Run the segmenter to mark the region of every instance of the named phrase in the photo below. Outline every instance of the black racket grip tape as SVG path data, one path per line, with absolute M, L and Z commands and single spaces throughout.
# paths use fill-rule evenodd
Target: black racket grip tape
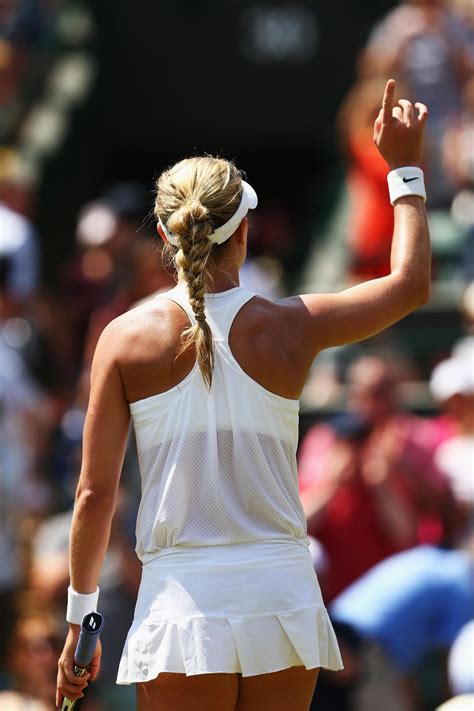
M 83 668 L 88 667 L 92 660 L 97 642 L 104 625 L 104 618 L 99 612 L 91 612 L 83 617 L 80 634 L 75 653 L 74 659 L 76 667 Z

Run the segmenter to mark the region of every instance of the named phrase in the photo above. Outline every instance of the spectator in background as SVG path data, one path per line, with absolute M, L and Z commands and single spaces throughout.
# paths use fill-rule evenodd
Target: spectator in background
M 121 226 L 118 211 L 102 199 L 84 205 L 79 214 L 76 232 L 77 252 L 62 265 L 60 277 L 60 297 L 64 306 L 67 329 L 71 336 L 71 359 L 74 364 L 74 377 L 81 368 L 84 344 L 91 314 L 97 309 L 105 305 L 114 294 L 117 280 L 116 271 L 123 260 L 123 253 L 136 236 L 137 223 L 129 228 L 128 221 Z
M 448 701 L 437 708 L 436 711 L 471 711 L 474 707 L 474 694 L 469 694 L 465 695 L 459 696 Z
M 471 41 L 471 45 L 474 40 L 474 15 L 473 11 L 472 0 L 445 0 L 448 7 L 457 17 L 459 21 L 463 23 L 466 35 Z
M 112 242 L 117 225 L 117 217 L 109 207 L 98 201 L 85 205 L 79 213 L 76 231 L 77 252 L 62 265 L 60 276 L 60 295 L 64 305 L 68 328 L 74 340 L 72 346 L 74 363 L 77 370 L 81 361 L 83 344 L 90 316 L 93 311 L 107 301 L 111 277 L 114 267 L 113 253 L 109 249 L 109 243 Z
M 39 278 L 39 248 L 37 232 L 32 222 L 22 210 L 26 208 L 26 196 L 29 192 L 28 187 L 18 182 L 18 157 L 12 149 L 0 148 L 0 258 L 7 258 L 12 262 L 7 284 L 12 298 L 23 304 L 30 298 L 38 286 Z
M 8 101 L 12 98 L 17 85 L 21 78 L 26 64 L 26 55 L 17 45 L 12 36 L 15 22 L 18 16 L 19 0 L 0 0 L 0 108 Z
M 34 231 L 34 227 L 32 223 L 36 207 L 36 193 L 34 183 L 34 171 L 32 174 L 32 166 L 26 162 L 16 147 L 8 146 L 0 146 L 0 201 L 7 205 L 12 211 L 24 217 L 28 220 L 30 228 Z
M 419 540 L 437 542 L 443 538 L 445 521 L 449 520 L 451 495 L 448 484 L 433 462 L 431 431 L 423 420 L 400 410 L 396 403 L 396 380 L 392 367 L 380 358 L 372 356 L 363 358 L 352 365 L 349 372 L 349 413 L 332 422 L 311 428 L 302 442 L 299 459 L 300 494 L 308 525 L 308 532 L 320 541 L 328 556 L 326 598 L 331 599 L 375 564 L 392 554 L 415 545 Z
M 25 707 L 25 700 L 26 702 L 28 711 L 52 711 L 51 705 L 47 704 L 42 701 L 37 699 L 33 699 L 29 696 L 25 699 L 24 695 L 14 691 L 4 691 L 0 693 L 0 700 L 2 711 L 24 711 Z
M 452 196 L 453 187 L 443 170 L 440 138 L 450 122 L 460 110 L 462 105 L 462 88 L 474 66 L 474 51 L 470 43 L 471 35 L 464 23 L 448 8 L 443 0 L 408 0 L 393 9 L 374 28 L 361 59 L 361 71 L 364 76 L 397 76 L 407 87 L 411 95 L 415 95 L 430 106 L 430 125 L 427 131 L 427 148 L 425 155 L 430 185 L 430 206 L 448 207 Z
M 41 283 L 41 243 L 32 219 L 35 200 L 35 193 L 18 153 L 13 149 L 0 147 L 0 260 L 8 260 L 9 271 L 5 284 L 5 293 L 8 297 L 8 320 L 2 324 L 2 338 L 19 351 L 36 379 L 44 386 L 54 388 L 56 373 L 64 367 L 68 357 L 62 358 L 61 344 L 67 337 L 67 329 L 61 328 L 60 308 Z
M 170 275 L 160 264 L 161 241 L 156 249 L 155 235 L 142 230 L 143 216 L 146 211 L 147 194 L 138 183 L 121 183 L 112 187 L 98 200 L 86 205 L 79 215 L 76 234 L 78 251 L 63 267 L 61 278 L 61 292 L 66 312 L 69 329 L 75 336 L 73 346 L 73 360 L 78 371 L 83 365 L 83 360 L 88 366 L 99 335 L 108 322 L 128 309 L 138 301 L 155 292 L 170 287 L 174 283 Z
M 40 34 L 40 30 L 45 22 L 50 3 L 43 0 L 3 0 L 0 4 L 0 35 L 9 39 L 16 45 L 23 48 L 30 47 L 36 43 Z
M 449 682 L 451 690 L 455 696 L 467 695 L 471 695 L 471 701 L 474 701 L 474 666 L 473 662 L 474 648 L 474 618 L 461 629 L 450 650 L 448 660 L 448 668 Z
M 127 274 L 123 276 L 120 285 L 116 288 L 114 296 L 105 304 L 94 310 L 91 314 L 86 335 L 83 358 L 85 366 L 89 367 L 100 335 L 109 322 L 139 303 L 160 292 L 173 287 L 175 283 L 172 272 L 166 270 L 161 261 L 161 246 L 153 242 L 154 237 L 147 233 L 141 236 L 136 235 L 127 250 Z
M 271 301 L 275 301 L 285 295 L 285 289 L 283 283 L 283 264 L 294 246 L 295 227 L 288 210 L 280 203 L 267 203 L 266 206 L 261 208 L 257 214 L 251 216 L 251 229 L 249 236 L 247 253 L 245 262 L 242 266 L 240 277 L 241 286 Z
M 350 199 L 350 209 L 348 221 L 348 240 L 351 251 L 350 272 L 355 279 L 362 280 L 387 275 L 390 271 L 390 252 L 393 229 L 393 209 L 388 199 L 387 177 L 387 166 L 373 142 L 373 125 L 379 111 L 378 98 L 384 83 L 382 79 L 360 79 L 352 88 L 345 99 L 339 112 L 338 121 L 341 146 L 346 156 L 347 164 L 347 180 Z
M 8 640 L 7 661 L 7 670 L 9 677 L 9 691 L 0 691 L 0 708 L 4 711 L 18 711 L 26 709 L 33 711 L 52 711 L 60 636 L 61 632 L 50 610 L 43 607 L 41 610 L 24 612 L 20 615 Z
M 19 87 L 29 67 L 39 51 L 44 47 L 44 43 L 51 31 L 51 22 L 59 4 L 64 4 L 64 0 L 0 0 L 0 111 L 2 106 L 16 99 Z
M 465 333 L 454 345 L 452 351 L 453 356 L 464 361 L 469 368 L 474 362 L 474 280 L 466 288 L 463 293 L 460 302 L 460 310 L 463 315 Z
M 47 397 L 38 384 L 31 370 L 32 353 L 38 333 L 16 294 L 11 275 L 15 270 L 15 257 L 11 254 L 6 257 L 0 257 L 0 376 L 5 382 L 3 387 L 7 389 L 9 402 L 20 403 L 22 413 L 23 425 L 12 429 L 10 444 L 17 443 L 23 462 L 27 459 L 32 463 L 45 455 L 45 440 L 48 436 L 51 417 L 49 410 Z
M 350 625 L 366 642 L 364 666 L 366 671 L 362 676 L 354 711 L 379 711 L 383 704 L 384 711 L 419 711 L 421 705 L 420 690 L 417 681 L 417 671 L 429 653 L 443 648 L 447 652 L 464 625 L 474 617 L 474 536 L 471 529 L 461 540 L 458 550 L 450 550 L 423 545 L 398 554 L 380 563 L 341 594 L 330 607 L 330 612 L 335 621 Z M 447 698 L 445 689 L 440 692 Z
M 26 517 L 41 515 L 51 502 L 51 491 L 49 485 L 39 469 L 39 464 L 44 454 L 48 431 L 48 407 L 44 396 L 30 375 L 20 354 L 9 342 L 8 324 L 16 308 L 16 301 L 11 299 L 9 290 L 11 261 L 4 259 L 0 261 L 0 562 L 0 663 L 3 657 L 6 641 L 9 637 L 15 596 L 23 580 L 23 574 L 19 551 L 20 527 Z
M 438 365 L 434 370 L 431 377 L 430 386 L 433 397 L 457 424 L 459 432 L 436 448 L 435 459 L 438 466 L 445 474 L 451 483 L 452 488 L 458 507 L 458 515 L 462 522 L 474 514 L 474 363 L 469 363 L 458 357 L 451 357 Z
M 246 289 L 255 293 L 271 301 L 274 301 L 282 297 L 284 292 L 282 283 L 283 269 L 281 262 L 276 258 L 268 256 L 253 257 L 249 255 L 241 270 L 241 286 Z
M 465 241 L 461 256 L 461 276 L 466 282 L 474 281 L 474 140 L 474 74 L 466 83 L 463 94 L 464 100 L 464 109 L 452 119 L 448 127 L 442 144 L 444 168 L 452 180 L 455 190 L 454 199 L 451 206 L 451 215 L 456 224 L 465 231 Z

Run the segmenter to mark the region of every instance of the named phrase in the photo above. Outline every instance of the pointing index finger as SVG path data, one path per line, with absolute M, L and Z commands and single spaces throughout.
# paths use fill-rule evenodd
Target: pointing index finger
M 386 85 L 382 105 L 382 123 L 386 125 L 390 124 L 392 120 L 392 111 L 394 104 L 395 80 L 389 79 Z

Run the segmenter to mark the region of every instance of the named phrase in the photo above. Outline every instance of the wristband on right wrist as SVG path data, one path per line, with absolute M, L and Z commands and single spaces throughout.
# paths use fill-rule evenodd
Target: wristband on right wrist
M 410 196 L 420 196 L 426 203 L 426 192 L 424 182 L 424 176 L 423 172 L 419 167 L 413 166 L 406 166 L 390 171 L 387 176 L 390 199 L 391 204 L 394 205 L 397 200 L 403 197 Z
M 66 618 L 67 622 L 73 624 L 81 624 L 84 616 L 91 612 L 96 612 L 97 608 L 99 593 L 99 588 L 98 586 L 94 592 L 87 594 L 83 594 L 76 592 L 70 585 L 68 588 L 68 598 Z

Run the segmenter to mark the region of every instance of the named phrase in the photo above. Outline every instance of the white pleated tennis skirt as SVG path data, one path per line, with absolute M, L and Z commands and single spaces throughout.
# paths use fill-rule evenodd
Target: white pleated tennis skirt
M 230 545 L 199 547 L 178 547 L 166 549 L 144 565 L 133 622 L 127 637 L 119 667 L 117 684 L 128 684 L 155 679 L 162 672 L 184 673 L 189 676 L 210 673 L 237 673 L 248 676 L 270 673 L 294 666 L 304 666 L 308 669 L 320 667 L 336 670 L 343 668 L 336 637 L 325 608 L 309 551 L 304 542 L 290 541 L 261 541 Z

